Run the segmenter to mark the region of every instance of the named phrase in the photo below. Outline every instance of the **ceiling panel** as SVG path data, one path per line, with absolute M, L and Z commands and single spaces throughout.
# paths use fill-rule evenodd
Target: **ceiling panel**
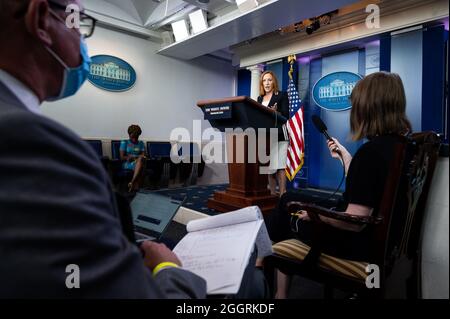
M 204 32 L 194 35 L 187 39 L 168 46 L 160 50 L 159 53 L 164 55 L 181 59 L 189 60 L 233 45 L 262 35 L 273 31 L 284 26 L 309 18 L 323 14 L 358 1 L 356 0 L 322 0 L 310 1 L 288 0 L 275 0 L 267 3 L 250 12 L 241 15 L 210 28 Z
M 94 9 L 98 14 L 105 13 L 109 16 L 122 20 L 126 17 L 134 22 L 139 22 L 139 24 L 153 30 L 157 27 L 162 27 L 167 24 L 171 21 L 164 22 L 165 19 L 176 14 L 178 19 L 183 18 L 197 8 L 201 8 L 209 12 L 212 16 L 216 16 L 217 13 L 227 8 L 238 9 L 234 0 L 210 0 L 207 4 L 194 0 L 86 0 L 86 5 L 88 9 Z M 104 7 L 104 13 L 102 9 Z
M 132 17 L 137 20 L 142 21 L 141 17 L 138 13 L 134 4 L 131 0 L 106 0 L 106 2 L 108 2 L 114 5 L 131 16 Z
M 197 0 L 183 0 L 188 3 L 189 3 L 209 12 L 214 13 L 227 7 L 232 6 L 236 8 L 237 10 L 237 6 L 235 0 L 211 0 L 207 3 L 202 3 Z
M 133 3 L 136 10 L 140 17 L 143 22 L 147 21 L 148 18 L 156 7 L 160 4 L 161 0 L 132 0 L 132 4 Z
M 85 7 L 88 12 L 92 13 L 109 18 L 115 19 L 119 21 L 130 23 L 142 26 L 142 21 L 139 15 L 137 14 L 133 4 L 128 0 L 84 0 Z M 95 16 L 98 17 L 101 21 L 101 17 Z M 121 5 L 119 7 L 117 3 Z
M 116 28 L 131 32 L 136 32 L 141 36 L 151 32 L 149 39 L 161 41 L 162 37 L 162 31 L 171 30 L 170 23 L 187 17 L 188 13 L 200 7 L 208 11 L 210 27 L 206 30 L 190 37 L 186 40 L 171 44 L 161 49 L 159 53 L 168 56 L 188 60 L 207 54 L 225 49 L 242 42 L 253 39 L 299 21 L 323 14 L 356 2 L 361 0 L 260 0 L 260 6 L 250 12 L 242 13 L 238 10 L 235 0 L 210 0 L 208 4 L 202 4 L 195 0 L 85 0 L 87 8 L 104 18 L 104 24 L 111 26 L 116 18 Z M 125 22 L 132 25 L 123 24 Z

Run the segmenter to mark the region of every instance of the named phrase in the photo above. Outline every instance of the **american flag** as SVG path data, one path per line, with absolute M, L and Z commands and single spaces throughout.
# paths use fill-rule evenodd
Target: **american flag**
M 291 182 L 304 164 L 304 150 L 305 152 L 303 113 L 303 107 L 301 107 L 301 102 L 293 80 L 291 78 L 288 88 L 289 106 L 290 114 L 293 114 L 286 124 L 289 137 L 289 145 L 287 155 L 286 175 Z

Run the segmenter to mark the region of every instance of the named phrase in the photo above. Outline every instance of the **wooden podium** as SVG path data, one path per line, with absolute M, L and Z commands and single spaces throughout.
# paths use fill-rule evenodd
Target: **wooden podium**
M 267 187 L 268 183 L 268 174 L 260 174 L 260 162 L 257 149 L 255 154 L 248 154 L 248 139 L 245 134 L 234 134 L 226 133 L 226 140 L 228 156 L 229 186 L 225 191 L 216 192 L 213 199 L 208 200 L 208 207 L 221 212 L 227 212 L 253 205 L 259 206 L 264 215 L 268 213 L 276 206 L 278 197 L 271 195 Z M 204 113 L 207 120 L 211 123 L 212 127 L 216 128 L 223 132 L 227 129 L 235 129 L 240 128 L 244 131 L 248 128 L 253 128 L 258 134 L 258 128 L 267 129 L 267 133 L 271 128 L 277 128 L 288 120 L 278 113 L 245 96 L 240 96 L 215 100 L 202 100 L 197 103 Z M 270 151 L 269 140 L 269 134 L 267 134 L 266 154 Z M 243 152 L 240 156 L 243 161 L 238 162 L 237 150 Z M 248 160 L 257 158 L 254 162 Z M 244 145 L 243 150 L 238 149 Z

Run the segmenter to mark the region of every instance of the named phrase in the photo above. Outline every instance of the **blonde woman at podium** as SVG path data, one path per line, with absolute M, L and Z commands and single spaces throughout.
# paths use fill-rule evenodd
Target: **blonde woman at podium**
M 278 183 L 279 191 L 279 196 L 283 195 L 286 191 L 286 179 L 285 170 L 287 157 L 288 141 L 288 137 L 286 132 L 280 123 L 278 127 L 278 141 L 270 146 L 270 160 L 269 169 L 270 173 L 269 178 L 269 187 L 272 194 L 277 196 L 276 187 Z M 278 112 L 285 117 L 289 119 L 289 102 L 287 93 L 279 90 L 278 80 L 272 71 L 266 71 L 262 73 L 260 80 L 260 95 L 257 102 Z

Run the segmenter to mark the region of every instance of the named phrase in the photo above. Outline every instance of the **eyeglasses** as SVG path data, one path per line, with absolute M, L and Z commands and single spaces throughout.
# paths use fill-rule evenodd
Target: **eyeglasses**
M 83 12 L 79 12 L 80 18 L 80 22 L 79 31 L 82 36 L 86 39 L 92 36 L 94 32 L 97 20 L 91 16 Z M 49 5 L 54 8 L 66 11 L 66 7 L 65 6 L 58 3 L 52 1 L 48 1 Z M 66 22 L 58 16 L 59 20 Z

